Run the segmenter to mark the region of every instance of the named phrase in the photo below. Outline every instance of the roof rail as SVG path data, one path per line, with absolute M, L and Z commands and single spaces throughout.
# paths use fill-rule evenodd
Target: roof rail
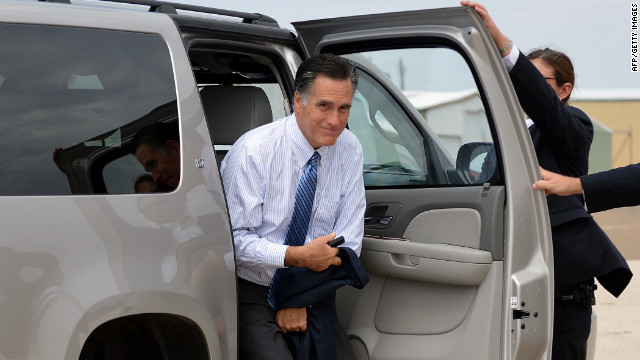
M 151 0 L 100 0 L 109 2 L 135 4 L 149 6 L 149 12 L 158 12 L 170 14 L 177 14 L 176 10 L 181 10 L 204 13 L 218 15 L 233 17 L 242 19 L 242 23 L 247 23 L 256 24 L 279 27 L 279 26 L 276 20 L 270 17 L 261 14 L 235 11 L 193 5 Z

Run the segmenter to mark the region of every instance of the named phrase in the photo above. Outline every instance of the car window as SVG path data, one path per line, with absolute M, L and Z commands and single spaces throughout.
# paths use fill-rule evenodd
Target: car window
M 395 186 L 399 185 L 426 186 L 458 185 L 500 181 L 493 138 L 479 89 L 474 76 L 463 56 L 455 50 L 447 47 L 428 47 L 384 50 L 345 55 L 355 63 L 360 73 L 360 79 L 349 121 L 349 128 L 359 139 L 364 149 L 364 177 L 366 186 Z
M 170 56 L 166 43 L 159 35 L 72 27 L 13 24 L 0 24 L 0 31 L 3 35 L 0 45 L 0 107 L 1 111 L 0 132 L 0 195 L 56 195 L 106 193 L 133 193 L 133 179 L 145 171 L 130 153 L 129 142 L 137 130 L 150 123 L 177 121 L 176 93 Z
M 389 94 L 367 73 L 360 71 L 358 89 L 354 95 L 348 124 L 350 130 L 357 136 L 363 147 L 365 185 L 370 186 L 405 185 L 424 185 L 434 182 L 430 178 L 426 158 L 425 149 L 422 145 L 422 136 L 408 117 Z

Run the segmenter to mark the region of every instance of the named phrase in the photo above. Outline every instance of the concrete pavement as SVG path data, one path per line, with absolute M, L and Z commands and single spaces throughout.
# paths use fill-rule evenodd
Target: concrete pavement
M 635 275 L 630 284 L 620 297 L 616 299 L 605 290 L 601 288 L 597 290 L 596 297 L 597 305 L 593 308 L 597 315 L 597 337 L 595 351 L 595 360 L 631 360 L 640 359 L 640 260 L 632 260 L 628 262 Z
M 629 285 L 620 297 L 616 299 L 600 286 L 596 293 L 596 299 L 597 303 L 594 309 L 597 315 L 598 326 L 595 353 L 595 360 L 631 360 L 640 359 L 640 206 L 631 208 L 617 209 L 593 215 L 595 219 L 610 237 L 627 260 L 634 275 Z

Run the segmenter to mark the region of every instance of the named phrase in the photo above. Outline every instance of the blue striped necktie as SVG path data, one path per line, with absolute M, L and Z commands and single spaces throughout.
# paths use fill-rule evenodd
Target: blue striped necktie
M 316 151 L 309 160 L 305 168 L 297 188 L 295 197 L 294 208 L 292 218 L 287 231 L 284 244 L 292 246 L 300 246 L 304 245 L 309 225 L 315 194 L 317 182 L 317 168 L 320 157 L 319 153 Z M 268 302 L 275 310 L 275 294 L 277 291 L 283 271 L 287 268 L 278 268 L 274 274 L 270 287 L 268 298 Z

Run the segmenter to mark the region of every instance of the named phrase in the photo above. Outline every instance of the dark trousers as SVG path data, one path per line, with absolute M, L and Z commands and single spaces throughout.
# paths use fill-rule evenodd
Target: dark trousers
M 591 306 L 586 305 L 572 301 L 562 300 L 556 297 L 555 301 L 553 338 L 552 349 L 552 360 L 585 360 L 587 353 L 587 341 L 590 333 L 591 323 L 591 315 L 592 311 Z
M 275 312 L 267 302 L 269 287 L 260 285 L 238 278 L 238 343 L 240 360 L 270 359 L 277 360 L 288 360 L 293 358 L 286 341 L 275 319 Z M 347 335 L 342 327 L 338 322 L 334 336 L 335 359 L 345 360 L 354 358 Z

